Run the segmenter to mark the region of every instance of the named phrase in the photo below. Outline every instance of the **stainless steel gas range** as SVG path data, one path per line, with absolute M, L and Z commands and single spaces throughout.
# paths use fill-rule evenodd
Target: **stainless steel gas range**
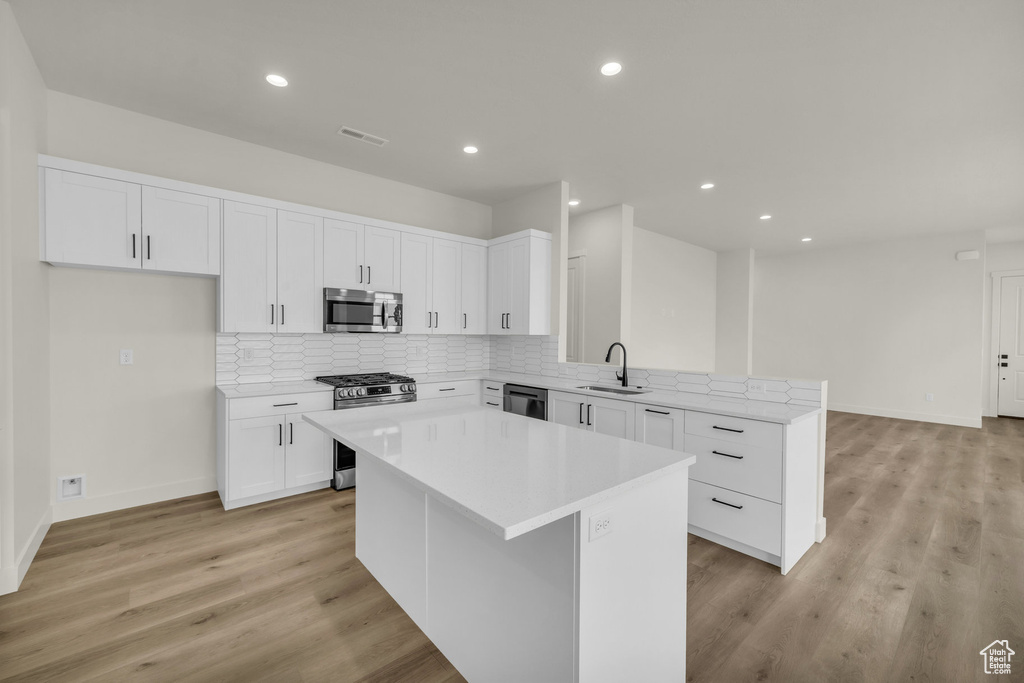
M 416 383 L 413 378 L 391 373 L 366 373 L 316 377 L 317 381 L 334 386 L 334 410 L 416 401 Z M 334 459 L 334 479 L 331 487 L 337 490 L 349 488 L 355 485 L 355 451 L 335 440 Z

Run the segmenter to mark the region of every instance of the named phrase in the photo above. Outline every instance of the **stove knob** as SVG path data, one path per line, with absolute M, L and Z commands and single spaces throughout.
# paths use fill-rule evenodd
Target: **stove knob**
M 364 388 L 358 388 L 356 392 L 358 396 L 365 396 L 366 394 L 366 389 Z
M 407 393 L 412 391 L 412 386 L 407 384 L 403 384 L 401 388 L 402 391 Z
M 351 397 L 356 395 L 356 390 L 351 388 L 346 390 L 346 392 L 347 396 Z

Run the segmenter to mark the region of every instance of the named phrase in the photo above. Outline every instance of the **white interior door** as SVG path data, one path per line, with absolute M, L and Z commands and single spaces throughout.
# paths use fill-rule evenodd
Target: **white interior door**
M 1024 276 L 1002 277 L 1000 309 L 999 378 L 998 401 L 998 416 L 1024 417 Z
M 585 256 L 577 256 L 568 259 L 567 316 L 567 362 L 583 363 L 583 323 L 585 292 Z

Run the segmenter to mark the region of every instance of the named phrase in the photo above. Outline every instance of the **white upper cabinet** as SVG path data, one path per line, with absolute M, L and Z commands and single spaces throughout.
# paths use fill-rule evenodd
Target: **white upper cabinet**
M 224 207 L 222 272 L 219 282 L 221 332 L 274 332 L 278 318 L 277 307 L 277 210 L 225 200 Z
M 402 235 L 401 231 L 332 219 L 324 219 L 323 264 L 324 287 L 335 288 L 396 292 L 400 290 L 401 241 Z
M 52 263 L 149 270 L 176 273 L 215 275 L 220 272 L 221 215 L 220 199 L 73 172 L 47 168 L 44 172 L 44 259 Z
M 320 256 L 323 237 L 323 218 L 284 211 L 278 211 L 277 224 L 277 315 L 275 319 L 278 332 L 293 333 L 314 333 L 323 331 L 322 262 Z
M 463 317 L 461 313 L 461 274 L 462 246 L 459 242 L 405 232 L 402 236 L 401 274 L 404 314 L 403 333 L 459 334 L 463 332 Z
M 461 280 L 461 320 L 456 321 L 461 325 L 461 332 L 465 334 L 482 335 L 487 334 L 487 294 L 488 288 L 487 265 L 487 247 L 463 243 L 461 247 L 461 262 L 460 266 Z
M 200 195 L 161 188 L 142 186 L 142 221 L 144 244 L 142 244 L 141 265 L 145 269 L 173 272 L 214 275 L 220 273 L 221 203 L 219 199 Z
M 487 329 L 490 334 L 542 335 L 550 334 L 551 256 L 551 241 L 549 237 L 531 234 L 493 242 L 488 249 L 488 320 Z

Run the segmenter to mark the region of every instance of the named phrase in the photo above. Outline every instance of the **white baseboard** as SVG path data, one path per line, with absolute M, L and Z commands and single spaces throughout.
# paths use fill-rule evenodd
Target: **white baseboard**
M 977 428 L 981 428 L 982 420 L 980 416 L 976 418 L 958 416 L 936 415 L 906 411 L 900 411 L 842 404 L 830 402 L 828 406 L 829 410 L 876 416 L 925 422 Z
M 15 592 L 19 587 L 47 533 L 52 523 L 52 511 L 49 508 L 39 520 L 33 533 L 22 549 L 15 564 L 0 571 L 0 595 Z
M 83 499 L 56 503 L 53 507 L 53 522 L 59 522 L 163 501 L 188 496 L 217 491 L 216 477 L 204 477 L 196 479 L 169 483 L 102 496 L 91 496 Z
M 826 536 L 826 517 L 820 517 L 817 521 L 815 529 L 815 541 L 819 543 L 823 541 Z

